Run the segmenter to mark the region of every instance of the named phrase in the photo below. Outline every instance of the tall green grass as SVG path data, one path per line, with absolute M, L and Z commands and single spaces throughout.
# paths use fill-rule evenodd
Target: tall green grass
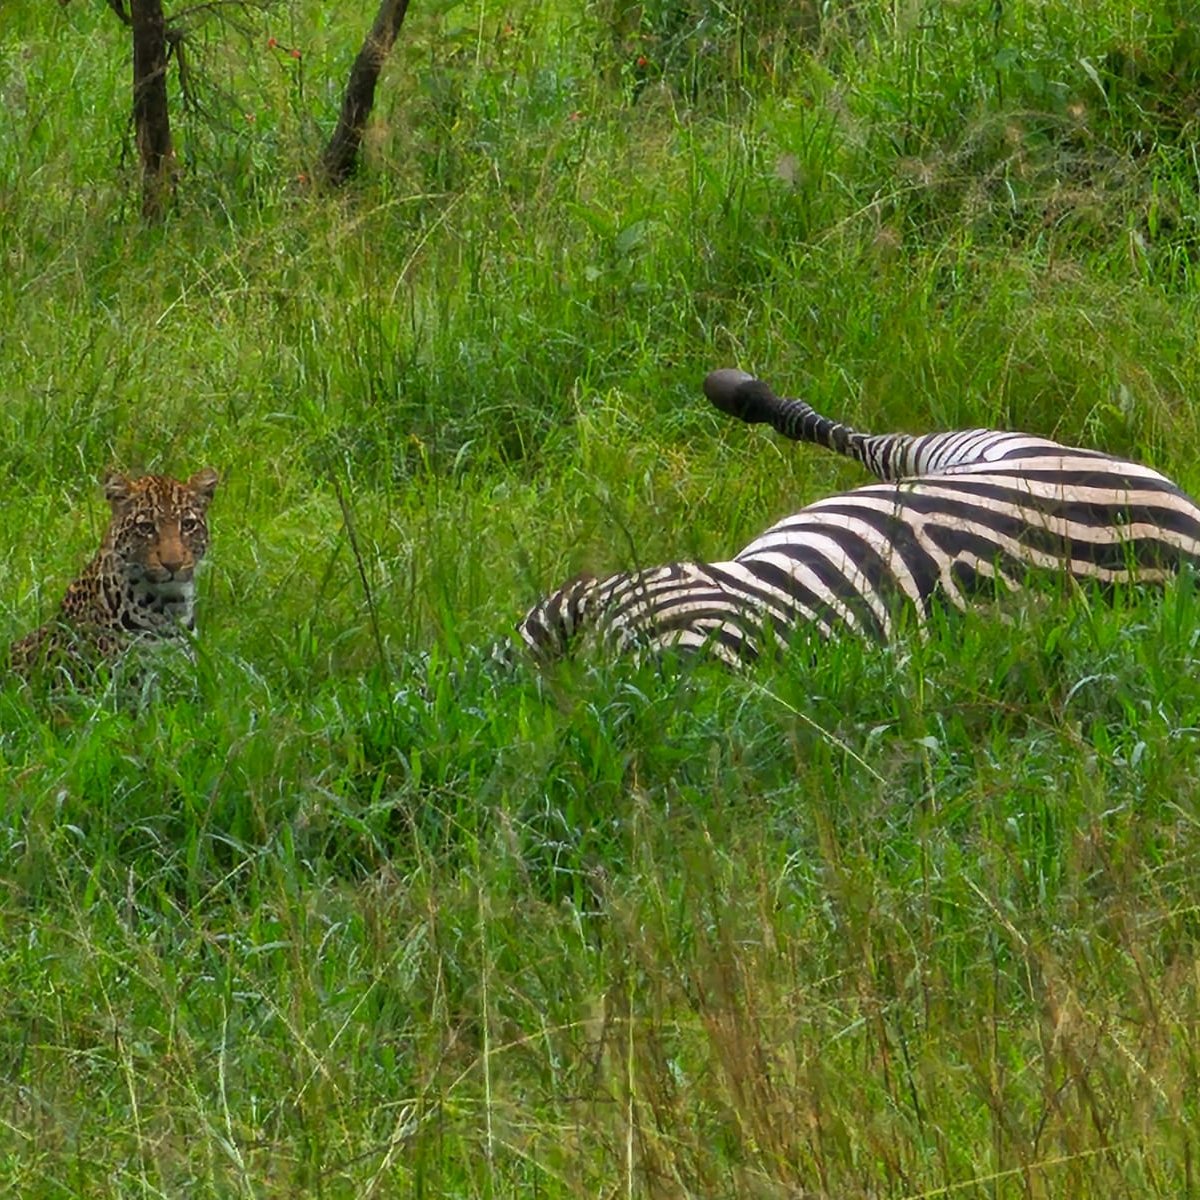
M 244 35 L 196 20 L 190 49 L 203 116 L 175 109 L 183 175 L 177 205 L 160 228 L 141 226 L 129 152 L 126 35 L 109 11 L 18 3 L 0 28 L 0 463 L 0 637 L 43 621 L 100 534 L 104 469 L 220 470 L 195 663 L 168 661 L 144 691 L 36 698 L 10 684 L 0 691 L 0 1182 L 15 1195 L 1183 1196 L 1197 1194 L 1198 609 L 1189 579 L 1156 596 L 1045 595 L 947 620 L 926 644 L 805 646 L 743 678 L 706 666 L 586 662 L 500 674 L 477 652 L 568 574 L 732 552 L 780 514 L 862 478 L 851 465 L 720 421 L 698 392 L 708 368 L 737 363 L 866 429 L 1009 425 L 1146 459 L 1197 492 L 1196 48 L 1186 4 L 718 5 L 709 3 L 414 7 L 383 83 L 361 178 L 343 195 L 304 187 L 364 27 L 311 4 L 252 13 Z

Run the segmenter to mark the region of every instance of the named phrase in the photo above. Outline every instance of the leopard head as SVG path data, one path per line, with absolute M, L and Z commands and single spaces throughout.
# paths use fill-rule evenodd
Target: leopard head
M 105 479 L 105 494 L 113 513 L 100 555 L 107 582 L 118 590 L 121 622 L 129 629 L 153 628 L 165 617 L 191 626 L 194 570 L 207 551 L 209 536 L 206 514 L 218 482 L 218 473 L 207 467 L 183 482 L 164 476 L 146 476 L 135 479 L 113 473 Z

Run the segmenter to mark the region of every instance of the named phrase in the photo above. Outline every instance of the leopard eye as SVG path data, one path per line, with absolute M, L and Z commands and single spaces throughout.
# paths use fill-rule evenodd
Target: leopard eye
M 185 534 L 194 534 L 200 529 L 201 523 L 195 516 L 187 515 L 181 519 L 180 524 L 181 531 Z
M 157 527 L 156 524 L 152 519 L 146 518 L 141 518 L 135 524 L 135 530 L 139 536 L 150 538 L 155 535 Z

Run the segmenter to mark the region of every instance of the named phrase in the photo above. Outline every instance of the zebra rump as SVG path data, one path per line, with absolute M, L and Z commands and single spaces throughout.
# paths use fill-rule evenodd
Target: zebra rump
M 1032 573 L 1106 584 L 1162 582 L 1184 567 L 1200 565 L 1200 506 L 1166 477 L 1141 464 L 1031 435 L 980 429 L 918 436 L 862 434 L 815 412 L 805 401 L 778 398 L 764 383 L 740 371 L 719 370 L 705 379 L 705 393 L 716 407 L 748 423 L 765 423 L 792 440 L 809 441 L 859 461 L 880 481 L 819 500 L 776 523 L 727 562 L 676 562 L 600 578 L 579 576 L 534 606 L 519 626 L 520 639 L 541 660 L 562 656 L 583 638 L 615 649 L 706 649 L 730 665 L 752 662 L 768 643 L 807 627 L 823 638 L 846 633 L 886 641 L 903 621 L 922 627 L 937 607 L 964 609 L 973 596 L 1019 590 Z

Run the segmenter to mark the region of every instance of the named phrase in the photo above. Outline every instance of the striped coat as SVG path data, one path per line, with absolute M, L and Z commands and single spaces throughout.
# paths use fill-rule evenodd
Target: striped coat
M 1028 435 L 978 429 L 922 436 L 862 434 L 822 416 L 802 401 L 779 399 L 763 383 L 739 371 L 713 371 L 704 384 L 715 406 L 749 423 L 767 423 L 791 439 L 813 442 L 861 462 L 880 481 L 817 501 L 776 523 L 727 562 L 681 562 L 630 572 L 574 579 L 533 607 L 518 628 L 522 641 L 541 660 L 568 653 L 582 639 L 622 649 L 706 648 L 731 666 L 752 661 L 774 637 L 788 638 L 804 627 L 826 637 L 847 633 L 885 641 L 903 621 L 922 625 L 937 606 L 964 609 L 973 596 L 1019 590 L 1031 573 L 1099 582 L 1160 583 L 1186 565 L 1200 565 L 1200 506 L 1164 476 L 1138 463 Z

